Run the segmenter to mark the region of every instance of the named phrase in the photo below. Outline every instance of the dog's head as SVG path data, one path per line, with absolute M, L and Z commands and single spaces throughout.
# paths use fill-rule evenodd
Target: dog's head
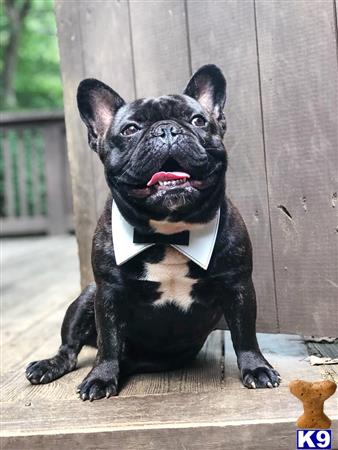
M 86 79 L 80 83 L 77 96 L 79 111 L 88 129 L 88 139 L 90 147 L 98 153 L 104 165 L 106 178 L 110 189 L 121 211 L 131 223 L 143 217 L 143 225 L 151 219 L 158 220 L 197 222 L 206 222 L 214 215 L 224 195 L 226 161 L 226 153 L 222 141 L 225 130 L 225 122 L 223 111 L 226 95 L 226 82 L 220 69 L 213 65 L 206 65 L 199 69 L 193 76 L 182 95 L 167 95 L 155 98 L 146 98 L 127 103 L 113 90 L 103 83 L 94 79 Z

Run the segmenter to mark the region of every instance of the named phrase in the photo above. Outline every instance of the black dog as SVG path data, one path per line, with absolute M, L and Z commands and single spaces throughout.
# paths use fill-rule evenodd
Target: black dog
M 92 262 L 95 279 L 68 308 L 62 327 L 62 345 L 55 357 L 29 364 L 26 370 L 27 379 L 34 384 L 47 383 L 76 368 L 77 356 L 84 345 L 98 346 L 95 365 L 78 388 L 81 398 L 93 400 L 117 394 L 120 379 L 131 373 L 166 370 L 181 367 L 195 357 L 223 314 L 230 329 L 243 384 L 250 388 L 278 387 L 280 376 L 263 357 L 257 343 L 255 327 L 256 315 L 255 291 L 252 281 L 252 252 L 250 240 L 242 218 L 225 194 L 226 153 L 222 140 L 225 130 L 223 108 L 225 103 L 226 83 L 221 71 L 215 65 L 206 65 L 197 71 L 182 95 L 172 95 L 138 100 L 128 104 L 108 86 L 94 79 L 81 81 L 77 97 L 80 114 L 88 129 L 89 145 L 100 157 L 104 165 L 106 179 L 112 195 L 108 199 L 94 235 L 92 251 Z

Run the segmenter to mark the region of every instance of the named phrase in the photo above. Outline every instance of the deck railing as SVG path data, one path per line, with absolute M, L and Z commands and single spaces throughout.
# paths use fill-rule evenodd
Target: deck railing
M 2 236 L 43 233 L 56 234 L 70 231 L 73 227 L 71 192 L 69 170 L 66 152 L 65 129 L 63 111 L 36 111 L 32 112 L 0 113 L 0 205 L 1 227 L 0 232 Z

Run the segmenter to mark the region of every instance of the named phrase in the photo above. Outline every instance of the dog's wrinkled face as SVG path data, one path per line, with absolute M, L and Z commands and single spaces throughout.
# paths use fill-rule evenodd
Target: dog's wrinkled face
M 217 202 L 215 195 L 221 196 L 224 191 L 224 175 L 226 168 L 226 154 L 222 141 L 225 130 L 225 122 L 222 110 L 225 102 L 225 80 L 217 66 L 209 65 L 201 68 L 193 77 L 182 95 L 168 95 L 155 98 L 146 98 L 127 104 L 111 88 L 96 80 L 85 80 L 80 84 L 78 92 L 78 103 L 81 116 L 88 128 L 89 144 L 99 155 L 104 164 L 106 179 L 116 201 L 140 210 L 151 218 L 175 220 L 190 218 L 200 209 L 205 209 L 206 203 Z

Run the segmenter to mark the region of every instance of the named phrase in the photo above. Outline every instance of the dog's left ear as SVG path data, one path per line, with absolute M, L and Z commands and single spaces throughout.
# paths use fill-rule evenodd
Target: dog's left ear
M 125 104 L 124 100 L 112 89 L 102 82 L 95 79 L 84 79 L 79 85 L 77 93 L 77 103 L 81 118 L 88 128 L 88 141 L 90 146 L 94 151 L 98 152 L 100 142 L 107 132 L 118 109 Z
M 209 112 L 214 115 L 217 119 L 221 118 L 226 99 L 226 81 L 220 69 L 215 65 L 211 64 L 202 66 L 192 77 L 183 93 L 195 99 Z

